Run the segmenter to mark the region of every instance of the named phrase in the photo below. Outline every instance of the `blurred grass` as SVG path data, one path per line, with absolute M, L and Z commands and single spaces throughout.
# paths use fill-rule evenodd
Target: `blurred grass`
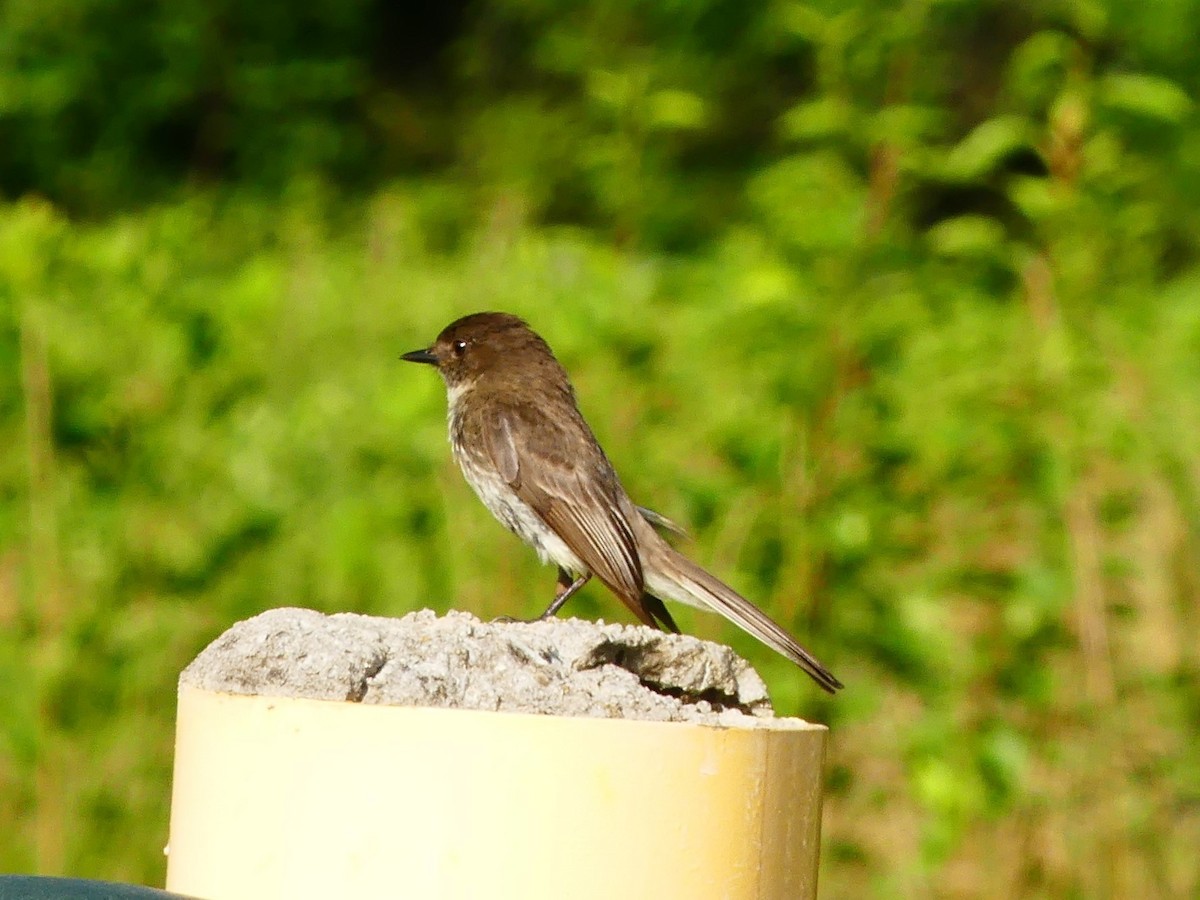
M 1193 0 L 1169 3 L 940 3 L 594 4 L 565 17 L 558 5 L 509 0 L 481 5 L 471 20 L 381 17 L 371 4 L 141 7 L 123 0 L 80 0 L 68 21 L 27 0 L 0 10 L 0 125 L 0 449 L 0 824 L 0 869 L 162 882 L 177 671 L 231 622 L 279 604 L 393 615 L 421 606 L 520 616 L 544 607 L 553 575 L 481 508 L 449 458 L 440 380 L 397 360 L 459 314 L 492 307 L 527 316 L 572 373 L 583 408 L 635 498 L 684 523 L 695 536 L 687 550 L 790 626 L 849 686 L 835 701 L 821 696 L 786 663 L 714 617 L 680 610 L 685 630 L 732 643 L 765 673 L 779 709 L 832 725 L 821 885 L 826 897 L 1193 897 L 1200 891 L 1200 755 L 1191 747 L 1200 724 L 1200 244 Z M 606 592 L 590 587 L 571 607 L 575 615 L 624 617 Z
M 160 882 L 167 815 L 175 676 L 194 654 L 231 622 L 278 604 L 395 615 L 420 606 L 530 615 L 545 603 L 552 576 L 473 499 L 448 456 L 441 381 L 396 360 L 462 312 L 500 307 L 529 317 L 573 373 L 583 406 L 634 495 L 693 528 L 691 552 L 792 626 L 850 686 L 836 701 L 818 696 L 789 666 L 714 618 L 683 611 L 686 629 L 734 643 L 766 673 L 782 710 L 828 721 L 833 729 L 823 880 L 828 895 L 1126 895 L 1138 883 L 1178 897 L 1195 884 L 1200 766 L 1190 746 L 1196 723 L 1196 482 L 1200 469 L 1200 313 L 1191 272 L 1159 289 L 1145 282 L 1043 277 L 1035 257 L 998 294 L 980 263 L 907 242 L 854 244 L 843 264 L 794 265 L 784 244 L 736 227 L 708 253 L 682 257 L 617 250 L 576 230 L 519 226 L 465 231 L 448 251 L 427 240 L 428 185 L 399 183 L 360 203 L 334 201 L 311 183 L 271 210 L 246 197 L 205 195 L 94 225 L 68 223 L 40 200 L 8 206 L 0 220 L 2 404 L 0 408 L 0 665 L 8 711 L 0 728 L 0 820 L 25 823 L 0 848 L 2 868 Z M 1092 254 L 1092 263 L 1137 269 L 1136 246 L 1115 259 L 1083 233 L 1066 250 Z M 617 603 L 590 589 L 573 612 L 621 618 Z

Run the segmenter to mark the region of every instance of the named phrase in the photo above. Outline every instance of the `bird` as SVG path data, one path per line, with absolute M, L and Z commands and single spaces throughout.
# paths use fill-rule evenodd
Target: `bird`
M 459 318 L 444 328 L 430 346 L 402 354 L 401 360 L 436 367 L 446 386 L 451 451 L 469 485 L 497 520 L 535 550 L 542 562 L 558 567 L 556 597 L 540 618 L 550 618 L 595 575 L 644 625 L 679 633 L 664 599 L 718 613 L 800 667 L 826 692 L 833 694 L 844 685 L 784 628 L 728 585 L 680 553 L 656 531 L 655 526 L 674 526 L 669 520 L 633 503 L 580 410 L 570 378 L 544 339 L 521 318 L 504 312 L 478 312 Z

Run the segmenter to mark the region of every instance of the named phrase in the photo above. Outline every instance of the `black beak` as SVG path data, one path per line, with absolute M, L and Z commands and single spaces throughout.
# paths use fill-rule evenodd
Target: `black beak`
M 400 358 L 405 361 L 434 365 L 436 366 L 438 362 L 437 357 L 428 349 L 420 349 L 403 354 Z

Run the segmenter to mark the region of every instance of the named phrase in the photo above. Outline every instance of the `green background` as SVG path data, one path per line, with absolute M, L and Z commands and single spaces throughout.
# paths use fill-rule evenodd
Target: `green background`
M 821 880 L 824 897 L 1190 897 L 1200 890 L 1200 786 L 1197 601 L 1200 596 L 1200 137 L 1195 108 L 1200 10 L 1196 0 L 766 0 L 488 1 L 437 6 L 344 0 L 248 3 L 137 0 L 9 0 L 0 7 L 0 816 L 0 869 L 162 883 L 178 670 L 230 623 L 276 605 L 393 615 L 426 605 L 492 616 L 540 611 L 554 576 L 480 507 L 449 458 L 440 378 L 397 360 L 464 312 L 498 308 L 527 316 L 572 374 L 583 408 L 634 498 L 684 523 L 695 537 L 686 550 L 787 624 L 848 686 L 831 701 L 781 659 L 713 616 L 679 610 L 684 630 L 735 644 L 766 675 L 779 709 L 831 725 Z M 618 602 L 590 586 L 569 611 L 625 621 Z

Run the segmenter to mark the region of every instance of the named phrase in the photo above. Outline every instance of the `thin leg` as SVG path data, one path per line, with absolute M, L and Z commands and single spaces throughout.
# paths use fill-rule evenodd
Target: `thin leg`
M 553 617 L 572 596 L 590 580 L 590 573 L 581 575 L 572 581 L 570 573 L 559 567 L 556 594 L 556 598 L 538 619 L 543 620 Z

